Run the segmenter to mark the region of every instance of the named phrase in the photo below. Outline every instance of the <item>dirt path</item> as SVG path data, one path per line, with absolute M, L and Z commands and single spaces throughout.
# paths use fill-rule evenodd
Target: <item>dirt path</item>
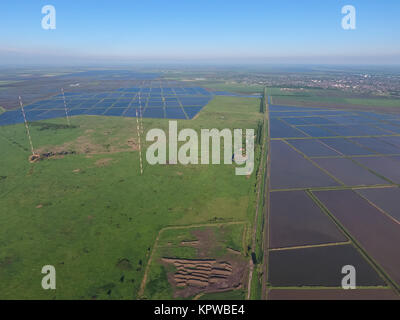
M 345 241 L 341 242 L 325 243 L 320 244 L 308 245 L 294 246 L 290 247 L 286 247 L 274 248 L 269 250 L 270 252 L 275 251 L 281 251 L 292 250 L 303 249 L 312 248 L 325 247 L 334 246 L 347 245 L 351 244 L 351 241 Z

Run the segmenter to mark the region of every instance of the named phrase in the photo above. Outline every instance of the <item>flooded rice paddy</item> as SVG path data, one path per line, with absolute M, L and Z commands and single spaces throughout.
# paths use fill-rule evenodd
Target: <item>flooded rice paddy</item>
M 271 136 L 270 209 L 268 224 L 268 285 L 270 298 L 316 299 L 318 295 L 329 298 L 370 299 L 398 299 L 400 290 L 400 211 L 400 113 L 389 113 L 337 110 L 318 108 L 308 108 L 276 105 L 269 108 Z M 345 265 L 354 265 L 357 273 L 357 289 L 348 295 L 340 288 L 343 275 L 340 269 Z

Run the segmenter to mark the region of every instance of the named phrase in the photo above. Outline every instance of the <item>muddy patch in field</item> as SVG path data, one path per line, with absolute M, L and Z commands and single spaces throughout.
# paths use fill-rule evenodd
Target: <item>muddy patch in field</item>
M 88 155 L 99 154 L 110 154 L 135 150 L 139 150 L 135 138 L 130 138 L 124 141 L 121 141 L 117 138 L 110 138 L 102 144 L 96 143 L 88 134 L 79 137 L 76 139 L 58 146 L 46 146 L 34 151 L 39 155 L 46 154 L 57 155 L 78 154 L 84 154 Z
M 67 125 L 50 123 L 42 122 L 32 122 L 31 121 L 30 126 L 34 127 L 38 127 L 39 132 L 40 131 L 49 130 L 56 130 L 69 129 L 73 129 L 78 128 L 78 126 L 72 125 Z
M 112 158 L 103 158 L 105 159 L 100 159 L 95 162 L 95 165 L 98 167 L 103 167 L 107 166 L 111 164 L 113 160 Z
M 127 145 L 132 148 L 134 149 L 132 150 L 136 150 L 138 149 L 138 145 L 136 140 L 135 138 L 131 138 L 127 140 Z
M 192 258 L 170 257 L 165 256 L 161 258 L 161 263 L 168 271 L 172 265 L 174 270 L 169 272 L 167 276 L 170 284 L 174 290 L 174 297 L 188 298 L 203 293 L 219 292 L 236 289 L 242 287 L 245 282 L 248 263 L 244 256 L 239 252 L 234 252 L 221 242 L 216 235 L 214 228 L 205 228 L 191 231 L 191 235 L 197 240 L 181 241 L 178 246 L 181 247 L 191 247 L 196 249 L 196 257 Z
M 42 160 L 49 159 L 58 159 L 62 158 L 67 155 L 75 154 L 75 151 L 59 151 L 55 152 L 51 151 L 50 152 L 38 153 L 33 154 L 29 156 L 29 161 L 30 163 L 34 163 Z

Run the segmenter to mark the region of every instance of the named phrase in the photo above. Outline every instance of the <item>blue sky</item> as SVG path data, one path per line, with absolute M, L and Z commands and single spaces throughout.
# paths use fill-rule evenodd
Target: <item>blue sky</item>
M 201 61 L 322 63 L 400 63 L 400 1 L 396 0 L 317 0 L 249 0 L 245 1 L 227 0 L 144 0 L 117 1 L 87 0 L 81 1 L 61 0 L 35 1 L 31 0 L 19 1 L 1 0 L 0 5 L 0 60 L 4 63 L 23 63 L 73 61 L 125 62 L 136 61 Z M 356 8 L 356 30 L 342 30 L 341 25 L 341 7 L 349 3 Z M 52 4 L 56 9 L 56 30 L 45 30 L 41 29 L 42 5 Z

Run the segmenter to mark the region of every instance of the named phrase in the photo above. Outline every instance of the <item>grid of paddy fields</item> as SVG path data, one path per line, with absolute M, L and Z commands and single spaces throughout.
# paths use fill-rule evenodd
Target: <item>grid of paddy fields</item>
M 88 92 L 65 92 L 65 106 L 63 96 L 60 94 L 48 99 L 35 102 L 31 104 L 24 106 L 26 117 L 28 122 L 64 117 L 66 116 L 66 109 L 69 116 L 90 115 L 112 116 L 135 117 L 137 115 L 146 118 L 191 119 L 195 117 L 200 111 L 215 95 L 259 98 L 259 95 L 244 95 L 221 91 L 211 92 L 202 87 L 174 86 L 169 86 L 163 83 L 157 82 L 151 82 L 143 86 L 135 86 L 127 88 L 121 88 L 113 91 L 92 93 Z M 24 122 L 23 115 L 21 109 L 16 109 L 4 113 L 0 115 L 0 125 L 9 125 Z
M 358 111 L 348 111 L 271 105 L 269 109 L 270 125 L 270 174 L 269 189 L 270 205 L 268 213 L 267 268 L 268 272 L 267 289 L 269 299 L 397 299 L 400 286 L 400 181 L 400 115 Z M 347 264 L 356 268 L 356 290 L 342 290 L 341 283 L 343 278 L 342 269 Z

